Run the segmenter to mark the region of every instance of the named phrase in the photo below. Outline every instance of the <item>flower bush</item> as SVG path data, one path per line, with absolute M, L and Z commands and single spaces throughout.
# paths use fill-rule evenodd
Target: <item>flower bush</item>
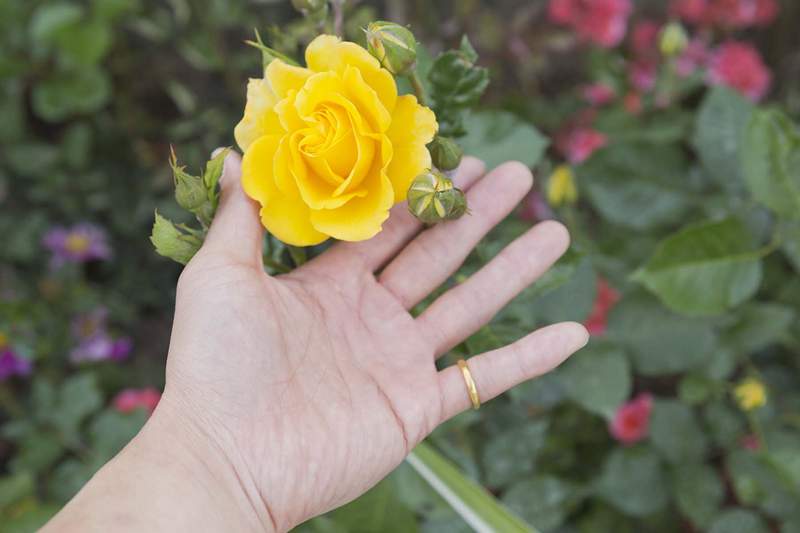
M 537 188 L 521 207 L 478 247 L 451 282 L 462 280 L 535 221 L 556 217 L 570 226 L 574 247 L 560 263 L 443 363 L 512 341 L 534 327 L 560 320 L 581 320 L 594 334 L 589 346 L 556 371 L 449 422 L 429 442 L 539 531 L 580 532 L 632 531 L 793 532 L 800 530 L 800 372 L 797 367 L 800 249 L 796 118 L 799 111 L 791 62 L 798 5 L 770 0 L 677 0 L 666 2 L 555 0 L 498 6 L 496 2 L 351 4 L 345 14 L 345 37 L 367 45 L 362 28 L 375 19 L 404 13 L 420 42 L 417 64 L 438 119 L 439 135 L 458 136 L 464 149 L 493 165 L 513 157 L 536 169 Z M 258 55 L 240 44 L 255 27 L 271 30 L 265 40 L 285 57 L 299 57 L 318 32 L 318 21 L 299 17 L 288 3 L 229 1 L 152 3 L 111 0 L 40 2 L 9 0 L 0 4 L 0 221 L 4 236 L 0 264 L 0 531 L 32 531 L 56 510 L 139 429 L 159 399 L 177 268 L 153 253 L 147 238 L 154 209 L 180 224 L 190 220 L 175 204 L 168 141 L 185 161 L 203 161 L 214 147 L 233 145 L 234 127 L 248 109 L 235 137 L 249 160 L 258 155 L 257 122 L 310 89 L 287 74 L 305 70 L 278 63 L 264 79 Z M 470 531 L 457 514 L 405 465 L 361 499 L 299 528 L 303 531 Z M 284 169 L 264 164 L 265 172 L 251 174 L 250 195 L 259 200 L 258 186 L 288 186 L 308 216 L 293 219 L 312 234 L 266 223 L 265 262 L 270 272 L 283 272 L 320 248 L 289 248 L 349 235 L 312 224 L 311 208 L 360 189 L 333 192 L 330 185 L 280 182 Z M 382 167 L 376 142 L 369 193 L 382 191 L 355 237 L 367 237 L 390 205 L 401 199 L 425 154 L 392 134 L 392 121 L 400 101 L 414 112 L 427 140 L 436 128 L 402 82 L 393 106 L 389 89 L 371 109 L 387 120 L 372 129 L 409 156 L 402 171 Z M 462 32 L 468 33 L 495 80 L 478 112 L 452 113 L 451 81 L 465 64 L 475 67 L 469 48 L 444 53 Z M 178 197 L 204 225 L 216 198 Z M 191 257 L 194 234 L 181 234 L 183 248 L 169 251 Z M 355 59 L 368 73 L 378 72 L 372 59 Z M 358 162 L 329 161 L 343 174 Z M 318 68 L 313 71 L 342 73 L 328 62 Z M 474 77 L 477 95 L 486 87 L 482 76 Z M 191 193 L 190 174 L 177 174 Z

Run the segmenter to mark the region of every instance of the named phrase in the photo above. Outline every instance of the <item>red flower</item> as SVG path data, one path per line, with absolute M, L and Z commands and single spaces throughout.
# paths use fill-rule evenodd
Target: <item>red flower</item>
M 647 436 L 649 429 L 649 423 L 652 410 L 653 398 L 651 394 L 647 393 L 643 393 L 619 407 L 612 420 L 609 424 L 609 430 L 612 436 L 623 444 L 628 445 L 638 442 Z
M 146 408 L 149 414 L 154 411 L 161 397 L 161 393 L 157 390 L 153 388 L 144 388 L 140 389 L 124 389 L 116 395 L 112 402 L 115 409 L 122 413 L 127 413 L 135 410 L 139 408 Z
M 556 23 L 570 26 L 583 39 L 605 47 L 613 47 L 620 43 L 625 36 L 628 18 L 632 9 L 631 0 L 550 0 L 548 9 L 550 19 Z
M 605 83 L 597 83 L 595 84 L 589 85 L 583 88 L 583 96 L 586 101 L 594 106 L 603 106 L 613 101 L 616 96 L 615 89 Z
M 606 280 L 602 278 L 598 278 L 597 283 L 597 292 L 592 312 L 584 324 L 590 335 L 595 336 L 603 335 L 606 331 L 608 315 L 611 310 L 618 301 L 620 297 L 618 292 L 614 288 L 610 286 Z
M 623 101 L 623 105 L 626 111 L 632 115 L 638 115 L 642 110 L 643 106 L 641 93 L 636 91 L 632 91 L 625 95 Z
M 585 161 L 597 150 L 605 146 L 608 140 L 606 135 L 588 127 L 575 127 L 567 130 L 560 134 L 556 142 L 556 147 L 571 164 L 579 164 Z
M 779 6 L 777 0 L 673 0 L 670 10 L 672 15 L 680 18 L 689 23 L 707 26 L 716 26 L 734 29 L 740 29 L 755 26 L 766 26 L 773 22 L 779 11 Z
M 740 42 L 730 41 L 721 45 L 714 53 L 710 62 L 709 82 L 713 85 L 724 85 L 735 89 L 754 102 L 760 101 L 769 89 L 771 82 L 771 72 L 765 65 L 758 51 L 750 44 Z

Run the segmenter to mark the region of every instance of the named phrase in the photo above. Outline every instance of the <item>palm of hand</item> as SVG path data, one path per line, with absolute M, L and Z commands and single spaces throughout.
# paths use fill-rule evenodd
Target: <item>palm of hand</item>
M 250 497 L 267 503 L 268 513 L 279 530 L 355 498 L 391 471 L 437 425 L 470 405 L 463 380 L 458 369 L 437 370 L 434 360 L 487 321 L 503 304 L 548 267 L 566 249 L 566 233 L 556 223 L 543 224 L 521 237 L 472 279 L 448 292 L 416 319 L 407 311 L 455 270 L 479 237 L 514 206 L 531 182 L 519 166 L 502 167 L 486 177 L 469 192 L 474 217 L 483 217 L 483 227 L 476 228 L 476 219 L 463 219 L 451 225 L 445 241 L 441 227 L 427 231 L 405 246 L 420 229 L 401 207 L 393 214 L 384 233 L 365 243 L 342 243 L 292 273 L 272 278 L 263 273 L 258 254 L 261 232 L 251 206 L 238 186 L 236 159 L 227 161 L 222 204 L 206 245 L 181 276 L 164 398 L 171 396 L 190 407 L 198 426 L 226 453 L 238 476 L 249 479 L 256 494 Z M 545 328 L 510 346 L 469 361 L 484 401 L 525 379 L 549 370 L 585 342 L 585 331 L 574 323 Z M 472 160 L 459 173 L 464 188 L 479 180 L 481 168 Z M 491 181 L 506 181 L 506 195 L 486 200 Z M 431 258 L 429 250 L 440 244 L 450 253 L 440 261 Z M 539 257 L 520 264 L 520 257 L 539 250 Z M 503 289 L 488 284 L 493 280 L 503 281 Z M 389 263 L 377 277 L 372 272 Z M 229 248 L 232 242 L 243 245 L 238 249 Z

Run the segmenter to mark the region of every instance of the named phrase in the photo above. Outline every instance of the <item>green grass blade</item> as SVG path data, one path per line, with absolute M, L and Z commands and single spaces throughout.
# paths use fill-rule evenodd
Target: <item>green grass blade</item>
M 423 442 L 414 449 L 406 460 L 422 478 L 428 482 L 476 532 L 481 533 L 538 533 L 535 529 L 528 525 L 515 515 L 481 486 L 461 473 L 459 469 L 428 444 Z

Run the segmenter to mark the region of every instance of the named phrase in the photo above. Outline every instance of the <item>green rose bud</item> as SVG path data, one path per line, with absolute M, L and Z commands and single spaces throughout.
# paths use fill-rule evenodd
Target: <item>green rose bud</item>
M 431 170 L 416 177 L 410 186 L 407 197 L 410 212 L 421 221 L 427 224 L 434 224 L 447 220 L 454 220 L 459 218 L 467 212 L 466 198 L 461 190 L 453 186 L 452 181 L 439 171 Z
M 171 149 L 170 161 L 170 165 L 172 169 L 175 187 L 175 197 L 178 204 L 183 208 L 189 211 L 195 211 L 208 201 L 208 197 L 206 188 L 201 177 L 191 175 L 184 171 L 185 167 L 177 165 L 177 159 L 174 150 Z
M 689 43 L 689 39 L 685 30 L 681 24 L 676 22 L 671 22 L 662 30 L 659 44 L 661 53 L 666 57 L 674 57 L 682 53 L 687 47 Z
M 449 137 L 443 137 L 437 135 L 434 139 L 428 146 L 429 151 L 434 165 L 441 170 L 452 170 L 458 167 L 463 155 L 463 151 L 456 141 Z
M 185 265 L 192 258 L 202 245 L 203 240 L 203 236 L 200 232 L 190 229 L 183 225 L 176 225 L 156 212 L 155 219 L 150 239 L 155 247 L 157 253 L 163 256 Z
M 383 21 L 377 21 L 369 24 L 365 30 L 368 49 L 371 54 L 378 59 L 381 65 L 391 73 L 397 75 L 406 75 L 414 66 L 416 59 L 416 41 L 411 31 L 399 24 Z
M 302 13 L 314 13 L 324 9 L 327 7 L 327 0 L 291 0 L 293 7 L 298 11 Z

